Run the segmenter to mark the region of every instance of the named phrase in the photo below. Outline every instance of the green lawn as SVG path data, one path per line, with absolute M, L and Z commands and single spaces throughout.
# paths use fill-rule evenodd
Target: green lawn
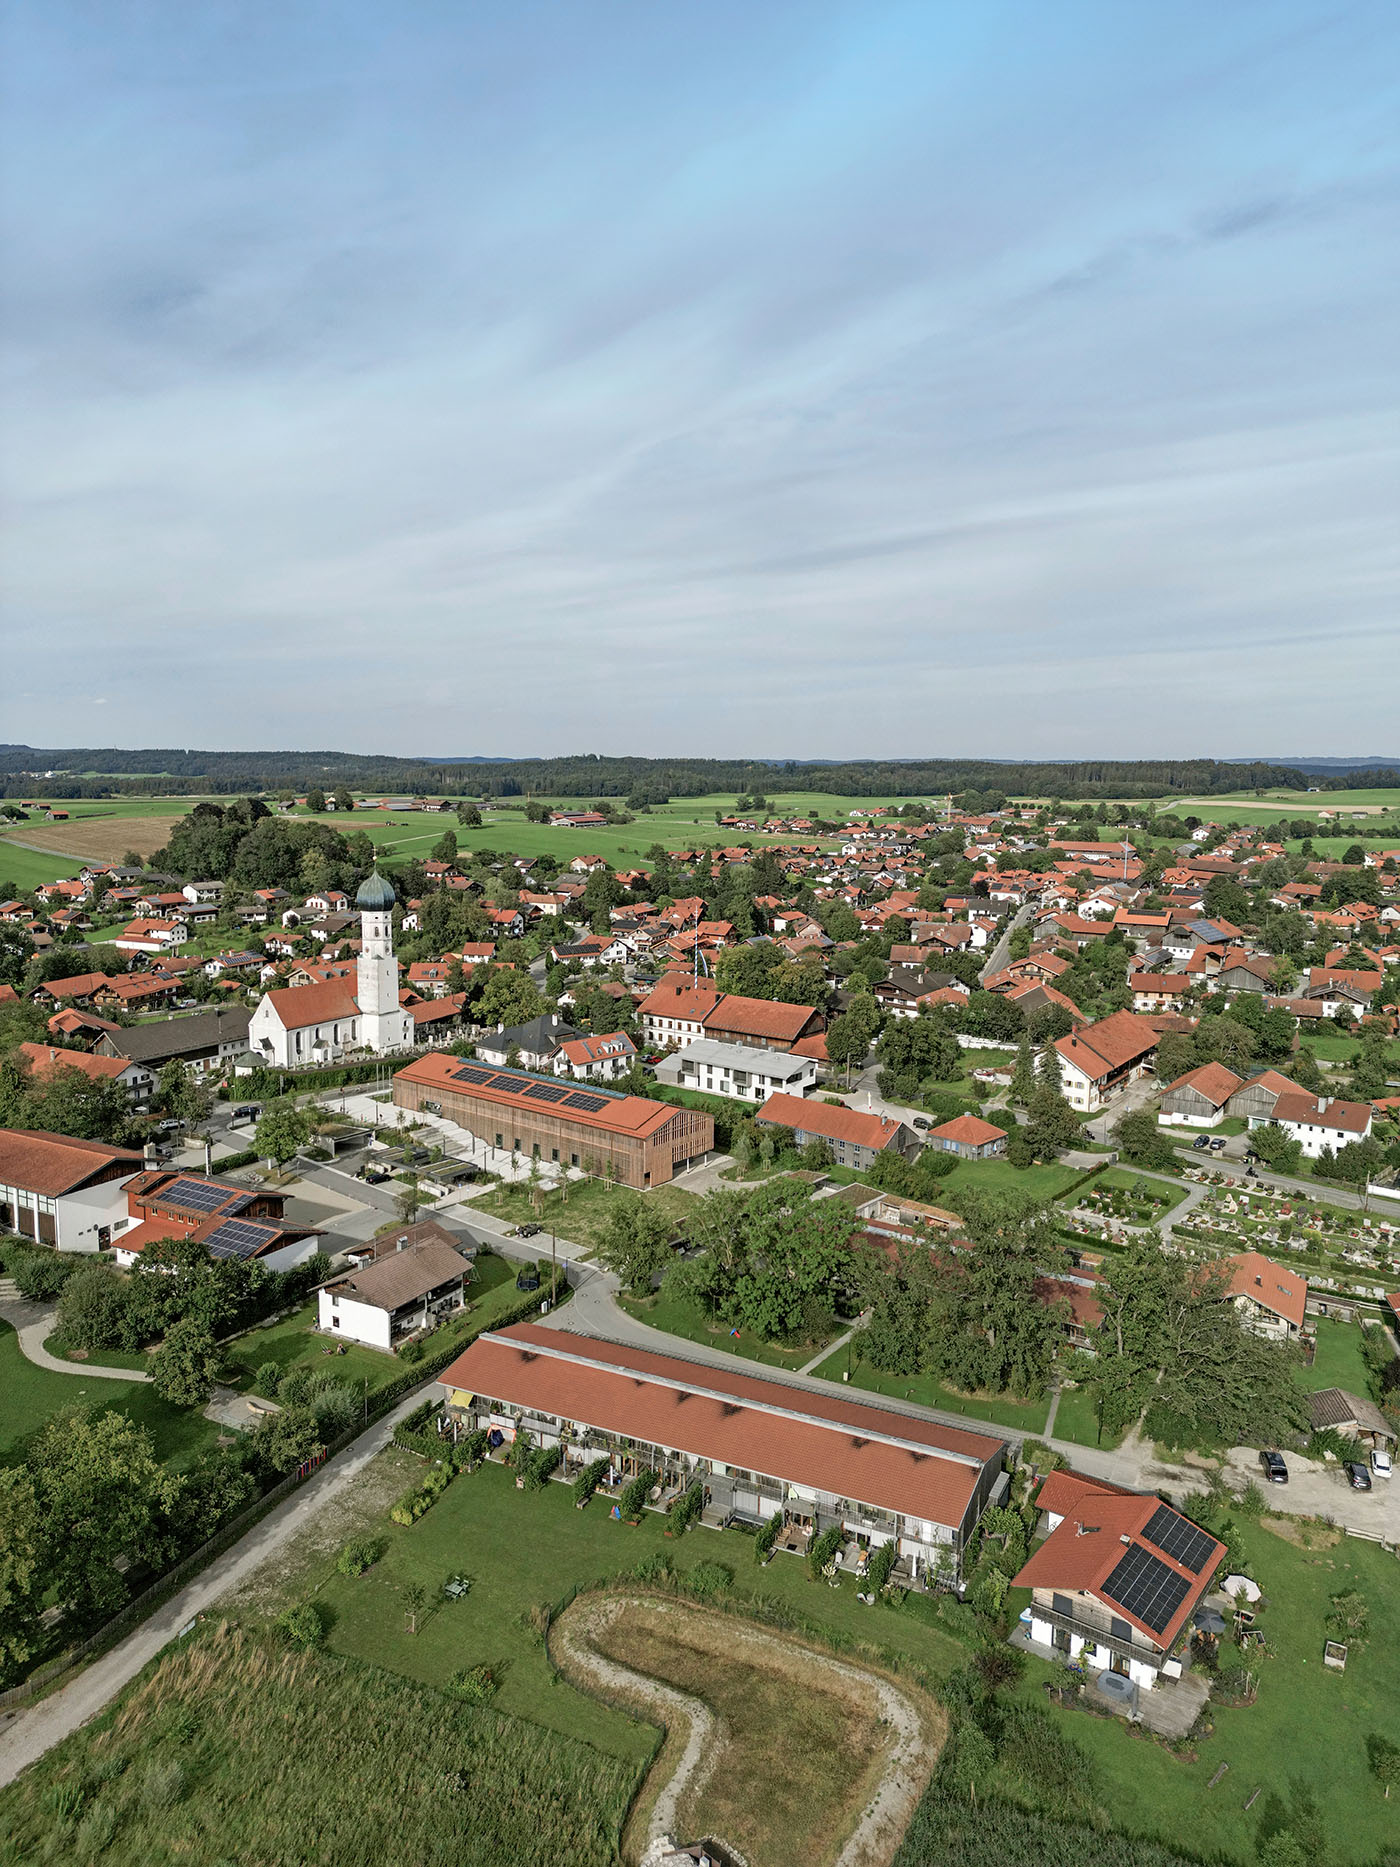
M 1154 1743 L 1129 1738 L 1122 1723 L 1052 1706 L 1050 1716 L 1094 1759 L 1099 1779 L 1092 1792 L 1110 1814 L 1113 1828 L 1155 1839 L 1206 1859 L 1254 1862 L 1261 1825 L 1271 1820 L 1274 1798 L 1288 1799 L 1290 1780 L 1301 1780 L 1315 1796 L 1334 1867 L 1373 1862 L 1395 1844 L 1399 1814 L 1368 1770 L 1366 1741 L 1374 1733 L 1400 1743 L 1400 1695 L 1395 1692 L 1393 1657 L 1400 1639 L 1400 1570 L 1394 1556 L 1363 1542 L 1343 1539 L 1328 1551 L 1303 1551 L 1257 1526 L 1244 1532 L 1244 1551 L 1269 1603 L 1260 1618 L 1274 1655 L 1261 1661 L 1257 1703 L 1245 1708 L 1212 1707 L 1216 1734 L 1201 1743 L 1196 1761 L 1186 1761 Z M 1349 1588 L 1361 1592 L 1371 1608 L 1370 1641 L 1352 1648 L 1344 1675 L 1324 1669 L 1322 1655 L 1330 1597 Z M 1019 1693 L 1028 1703 L 1045 1704 L 1041 1681 L 1063 1674 L 1050 1663 L 1032 1659 Z M 1226 1762 L 1230 1772 L 1213 1790 L 1210 1780 Z M 1257 1788 L 1263 1792 L 1248 1814 L 1243 1807 Z
M 694 1301 L 670 1295 L 664 1285 L 662 1289 L 651 1297 L 639 1299 L 623 1294 L 618 1299 L 621 1307 L 634 1318 L 660 1330 L 772 1366 L 791 1370 L 801 1367 L 823 1348 L 821 1341 L 790 1348 L 763 1341 L 746 1329 L 732 1334 L 727 1326 L 712 1322 Z
M 84 1377 L 76 1368 L 71 1376 L 38 1367 L 22 1355 L 16 1334 L 9 1324 L 0 1322 L 0 1466 L 15 1464 L 22 1458 L 26 1442 L 55 1412 L 76 1407 L 119 1411 L 150 1431 L 157 1456 L 178 1466 L 215 1443 L 219 1429 L 197 1411 L 178 1408 L 160 1399 L 147 1384 Z
M 1370 1376 L 1362 1355 L 1362 1331 L 1359 1324 L 1349 1324 L 1329 1318 L 1316 1318 L 1315 1323 L 1317 1338 L 1316 1357 L 1311 1368 L 1300 1367 L 1295 1371 L 1297 1380 L 1311 1393 L 1335 1386 L 1362 1397 L 1370 1397 Z
M 493 1708 L 540 1723 L 631 1760 L 648 1754 L 650 1736 L 631 1720 L 556 1681 L 528 1617 L 535 1605 L 558 1602 L 574 1585 L 608 1578 L 661 1551 L 681 1570 L 703 1561 L 720 1561 L 734 1570 L 736 1591 L 781 1598 L 841 1634 L 892 1646 L 935 1673 L 944 1674 L 966 1658 L 966 1648 L 914 1611 L 860 1605 L 850 1577 L 834 1589 L 810 1581 L 804 1561 L 782 1553 L 763 1571 L 755 1565 L 753 1538 L 738 1531 L 693 1530 L 679 1541 L 666 1537 L 664 1517 L 648 1511 L 636 1529 L 612 1519 L 604 1498 L 578 1512 L 568 1487 L 554 1482 L 536 1494 L 518 1492 L 508 1469 L 489 1464 L 474 1475 L 459 1477 L 418 1523 L 409 1529 L 388 1525 L 387 1552 L 376 1568 L 353 1580 L 329 1572 L 317 1595 L 335 1614 L 330 1645 L 429 1684 L 442 1684 L 456 1669 L 486 1662 L 505 1676 Z M 405 1633 L 399 1589 L 416 1580 L 441 1601 L 442 1582 L 456 1570 L 469 1574 L 474 1585 L 465 1600 L 437 1608 L 418 1636 Z
M 945 1387 L 928 1375 L 899 1375 L 882 1372 L 864 1364 L 856 1352 L 850 1363 L 850 1386 L 949 1412 L 1035 1435 L 1042 1433 L 1048 1411 L 1048 1400 L 1024 1401 L 1011 1396 L 965 1395 Z M 848 1367 L 847 1348 L 840 1348 L 812 1372 L 815 1377 L 840 1383 Z
M 938 1204 L 955 1207 L 955 1194 L 965 1190 L 1017 1191 L 1031 1194 L 1046 1201 L 1056 1198 L 1073 1182 L 1082 1177 L 1083 1169 L 1054 1162 L 1018 1169 L 1000 1158 L 978 1162 L 960 1161 L 953 1171 L 938 1183 Z
M 513 1224 L 534 1223 L 590 1250 L 595 1250 L 605 1234 L 611 1215 L 620 1207 L 644 1200 L 649 1210 L 661 1213 L 671 1225 L 680 1223 L 698 1196 L 676 1186 L 662 1185 L 643 1194 L 599 1179 L 567 1182 L 567 1191 L 533 1194 L 527 1185 L 498 1183 L 471 1203 L 478 1209 Z
M 1100 1437 L 1093 1396 L 1082 1387 L 1066 1387 L 1061 1390 L 1053 1432 L 1053 1438 L 1091 1447 L 1116 1448 L 1121 1442 L 1122 1434 L 1105 1433 Z
M 1142 1188 L 1147 1189 L 1150 1196 L 1160 1199 L 1163 1203 L 1158 1209 L 1158 1216 L 1164 1216 L 1186 1197 L 1186 1189 L 1148 1173 L 1134 1169 L 1114 1166 L 1106 1169 L 1088 1184 L 1092 1187 L 1106 1187 L 1129 1192 Z
M 276 1361 L 285 1371 L 298 1364 L 325 1367 L 353 1387 L 367 1381 L 369 1394 L 399 1376 L 411 1365 L 392 1354 L 349 1342 L 336 1343 L 342 1352 L 334 1355 L 327 1337 L 316 1332 L 317 1305 L 315 1299 L 268 1327 L 256 1327 L 227 1345 L 226 1373 L 240 1385 L 247 1385 L 264 1362 Z M 464 1344 L 497 1315 L 520 1300 L 514 1281 L 516 1266 L 493 1254 L 483 1254 L 478 1261 L 478 1279 L 469 1288 L 470 1308 L 431 1339 L 435 1347 L 459 1336 Z
M 82 862 L 19 847 L 7 838 L 0 837 L 0 892 L 6 897 L 14 893 L 27 894 L 38 887 L 53 881 L 75 877 L 83 866 Z M 21 836 L 27 826 L 19 826 Z
M 43 1347 L 49 1354 L 75 1363 L 74 1372 L 80 1372 L 84 1362 L 108 1367 L 149 1371 L 150 1355 L 144 1351 L 131 1352 L 118 1349 L 106 1349 L 96 1352 L 75 1351 L 58 1332 L 44 1340 Z

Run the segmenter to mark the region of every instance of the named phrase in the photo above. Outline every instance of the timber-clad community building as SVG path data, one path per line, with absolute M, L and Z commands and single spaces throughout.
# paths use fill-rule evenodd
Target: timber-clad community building
M 565 1476 L 607 1454 L 612 1484 L 649 1470 L 658 1473 L 662 1504 L 700 1478 L 704 1487 L 704 1523 L 719 1527 L 734 1521 L 763 1522 L 782 1512 L 784 1546 L 801 1550 L 812 1537 L 837 1524 L 868 1549 L 895 1540 L 904 1569 L 913 1576 L 956 1575 L 964 1546 L 982 1511 L 1005 1487 L 1002 1440 L 902 1414 L 879 1406 L 532 1324 L 479 1336 L 441 1376 L 450 1417 L 464 1427 L 482 1428 L 511 1441 L 522 1426 L 536 1445 L 563 1445 Z
M 639 1189 L 661 1184 L 705 1158 L 714 1145 L 713 1117 L 692 1109 L 519 1070 L 493 1067 L 439 1053 L 416 1060 L 394 1075 L 394 1103 L 400 1107 L 440 1115 L 497 1148 L 575 1168 Z

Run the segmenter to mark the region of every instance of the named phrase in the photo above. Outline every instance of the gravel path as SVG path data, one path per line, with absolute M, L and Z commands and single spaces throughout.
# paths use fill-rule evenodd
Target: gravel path
M 913 1701 L 885 1676 L 724 1616 L 725 1646 L 758 1662 L 790 1671 L 795 1667 L 820 1669 L 863 1695 L 874 1694 L 880 1716 L 893 1735 L 879 1781 L 833 1867 L 886 1867 L 897 1849 L 930 1776 L 941 1742 L 941 1733 L 930 1732 Z M 701 1790 L 721 1758 L 730 1736 L 722 1720 L 700 1701 L 656 1679 L 615 1662 L 596 1651 L 592 1644 L 625 1610 L 673 1611 L 677 1605 L 656 1597 L 607 1595 L 582 1596 L 550 1630 L 557 1658 L 586 1683 L 596 1684 L 653 1712 L 669 1733 L 679 1724 L 687 1731 L 680 1758 L 657 1796 L 648 1822 L 646 1842 L 677 1835 L 677 1816 L 682 1799 Z M 685 1613 L 704 1617 L 704 1611 L 686 1602 Z
M 0 1280 L 0 1317 L 15 1329 L 21 1353 L 36 1366 L 65 1375 L 139 1383 L 149 1382 L 150 1375 L 139 1370 L 116 1368 L 60 1359 L 49 1353 L 43 1345 L 57 1325 L 57 1307 L 20 1298 L 11 1279 Z

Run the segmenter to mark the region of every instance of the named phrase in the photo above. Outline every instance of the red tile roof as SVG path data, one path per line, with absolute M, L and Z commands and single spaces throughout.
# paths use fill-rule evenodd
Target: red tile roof
M 338 1019 L 358 1016 L 359 1008 L 355 992 L 346 980 L 330 979 L 317 983 L 271 990 L 265 996 L 284 1029 L 297 1029 Z
M 1056 1041 L 1055 1048 L 1065 1060 L 1081 1070 L 1092 1080 L 1097 1080 L 1148 1054 L 1156 1047 L 1158 1036 L 1156 1029 L 1145 1019 L 1125 1010 L 1117 1012 Z
M 1276 1314 L 1298 1329 L 1303 1326 L 1308 1285 L 1305 1278 L 1258 1253 L 1245 1252 L 1223 1260 L 1231 1274 L 1227 1294 L 1232 1298 L 1245 1297 Z
M 979 1147 L 1006 1138 L 1005 1131 L 995 1125 L 968 1114 L 962 1114 L 929 1131 L 927 1139 L 946 1139 L 960 1144 Z
M 879 1151 L 890 1145 L 897 1138 L 902 1126 L 900 1122 L 872 1114 L 775 1092 L 769 1097 L 754 1119 Z
M 143 1165 L 141 1153 L 42 1131 L 0 1129 L 0 1182 L 48 1197 L 65 1194 L 100 1176 L 114 1166 L 123 1166 L 135 1174 Z
M 869 1405 L 528 1324 L 481 1336 L 440 1377 L 444 1386 L 621 1434 L 945 1526 L 961 1524 L 986 1461 L 998 1455 L 1002 1442 Z
M 1218 1109 L 1243 1086 L 1243 1080 L 1219 1062 L 1211 1062 L 1185 1073 L 1169 1085 L 1163 1094 L 1186 1088 L 1193 1089 Z
M 45 1079 L 61 1068 L 75 1069 L 93 1081 L 114 1081 L 132 1067 L 130 1058 L 84 1053 L 26 1041 L 19 1048 L 34 1078 Z

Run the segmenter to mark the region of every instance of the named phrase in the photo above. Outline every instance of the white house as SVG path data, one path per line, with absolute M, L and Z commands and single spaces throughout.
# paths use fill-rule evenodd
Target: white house
M 0 1130 L 0 1229 L 63 1251 L 94 1252 L 109 1247 L 113 1234 L 127 1223 L 126 1182 L 144 1169 L 141 1153 L 43 1131 Z
M 596 1036 L 585 1036 L 561 1042 L 553 1058 L 554 1074 L 582 1080 L 611 1080 L 629 1073 L 637 1054 L 635 1045 L 625 1033 L 615 1032 Z
M 1159 1035 L 1150 1021 L 1124 1009 L 1054 1041 L 1059 1060 L 1062 1091 L 1073 1109 L 1092 1112 L 1104 1107 L 1119 1090 L 1151 1070 Z
M 464 1306 L 464 1289 L 474 1270 L 469 1260 L 442 1238 L 426 1237 L 404 1243 L 404 1247 L 355 1270 L 353 1274 L 322 1288 L 318 1294 L 318 1329 L 388 1351 L 404 1338 L 425 1331 Z
M 652 1071 L 658 1081 L 684 1088 L 762 1104 L 774 1092 L 807 1097 L 817 1086 L 818 1063 L 816 1058 L 701 1038 L 659 1061 Z
M 413 1018 L 399 1003 L 399 968 L 392 946 L 392 910 L 395 898 L 392 886 L 374 872 L 359 889 L 356 900 L 361 918 L 361 944 L 353 990 L 348 977 L 267 992 L 252 1015 L 249 1031 L 250 1048 L 259 1062 L 284 1069 L 332 1063 L 352 1051 L 391 1054 L 413 1048 Z
M 1315 1158 L 1326 1148 L 1337 1150 L 1350 1143 L 1367 1139 L 1371 1134 L 1373 1110 L 1369 1103 L 1356 1103 L 1297 1090 L 1279 1096 L 1273 1107 L 1272 1120 L 1300 1144 L 1305 1157 Z
M 130 952 L 157 953 L 169 950 L 185 943 L 189 937 L 189 924 L 183 919 L 136 919 L 129 923 L 112 942 L 116 950 Z

